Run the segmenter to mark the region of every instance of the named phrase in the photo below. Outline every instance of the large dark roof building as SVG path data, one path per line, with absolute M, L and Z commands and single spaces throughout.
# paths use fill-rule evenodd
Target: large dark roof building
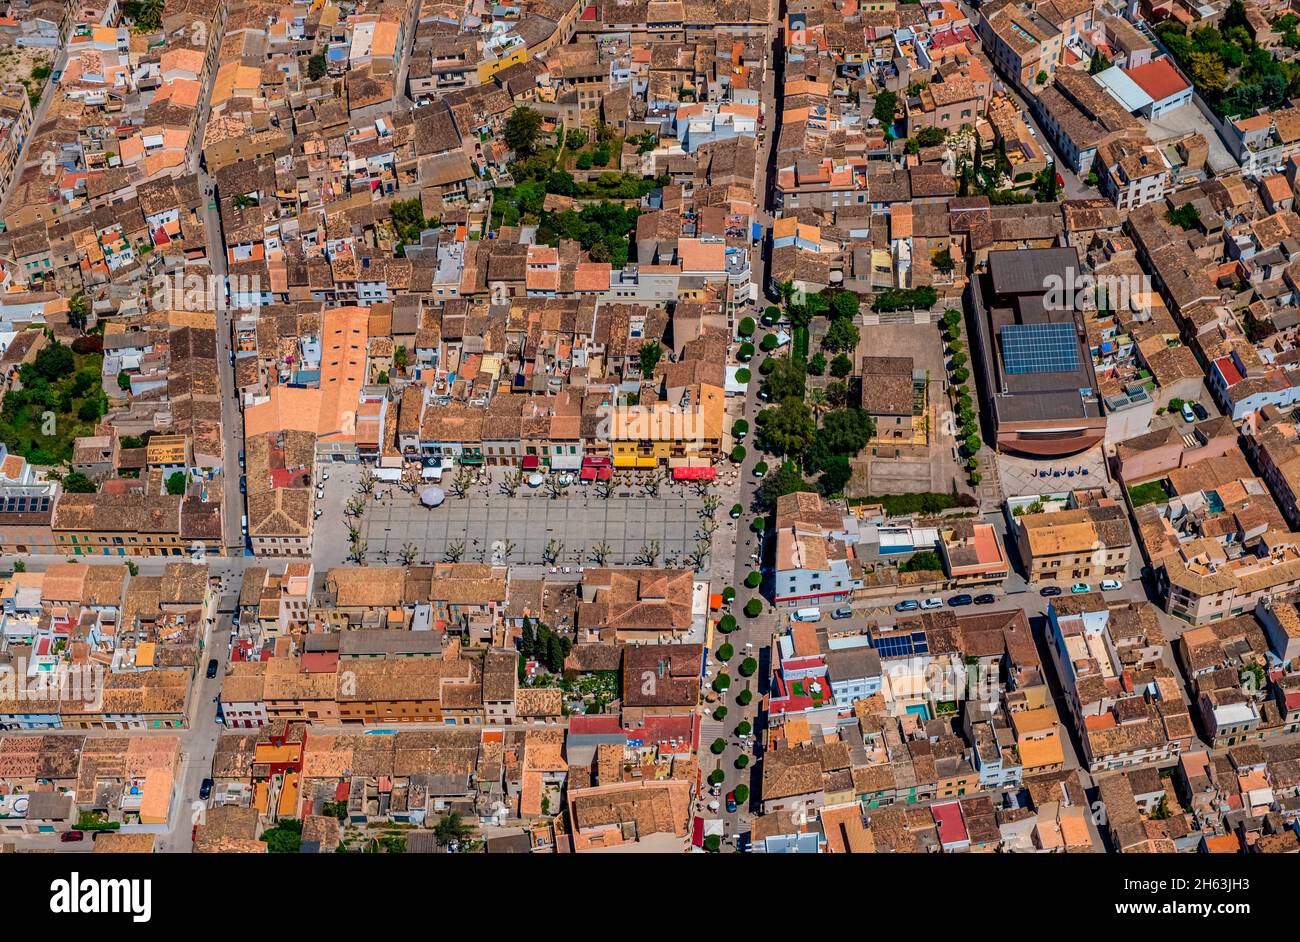
M 998 450 L 1045 457 L 1074 454 L 1090 447 L 1103 439 L 1106 423 L 1101 410 L 1091 358 L 1070 295 L 1070 287 L 1078 283 L 1083 270 L 1074 247 L 990 252 L 987 272 L 970 283 L 968 303 L 973 316 L 971 342 L 981 400 L 993 422 Z

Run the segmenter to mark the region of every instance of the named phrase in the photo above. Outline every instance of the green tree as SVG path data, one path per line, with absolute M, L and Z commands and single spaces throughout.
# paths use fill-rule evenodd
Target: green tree
M 326 56 L 322 53 L 316 53 L 309 58 L 308 65 L 308 76 L 311 81 L 317 81 L 324 77 L 327 73 L 328 65 Z
M 73 470 L 65 474 L 62 480 L 62 487 L 66 492 L 75 493 L 95 493 L 97 489 L 94 483 L 83 472 Z
M 165 486 L 168 494 L 175 496 L 180 496 L 185 494 L 188 482 L 188 477 L 183 471 L 178 471 L 171 474 L 166 480 Z
M 1196 228 L 1201 218 L 1199 211 L 1193 203 L 1189 202 L 1177 208 L 1168 210 L 1165 215 L 1169 222 L 1185 230 L 1190 230 Z
M 543 115 L 533 109 L 525 107 L 518 107 L 511 114 L 503 126 L 503 137 L 507 145 L 518 155 L 526 157 L 536 152 Z
M 70 348 L 54 339 L 38 352 L 32 364 L 34 375 L 52 384 L 72 373 L 75 368 L 75 358 Z M 24 385 L 29 385 L 24 379 Z
M 96 422 L 104 413 L 104 409 L 101 396 L 89 398 L 82 402 L 77 411 L 78 418 L 83 421 L 90 422 Z
M 822 341 L 824 347 L 834 352 L 845 352 L 855 350 L 860 338 L 859 330 L 851 319 L 840 317 L 832 321 Z
M 893 127 L 897 106 L 897 95 L 893 92 L 884 90 L 877 95 L 872 115 L 885 128 Z
M 846 354 L 840 353 L 830 362 L 830 369 L 831 375 L 841 379 L 851 375 L 853 368 L 852 360 Z
M 655 368 L 662 356 L 663 350 L 659 343 L 652 341 L 647 341 L 641 346 L 639 356 L 641 374 L 644 378 L 652 376 Z
M 117 376 L 117 384 L 120 390 L 125 392 L 131 390 L 131 379 L 129 373 L 125 370 L 120 370 Z
M 765 361 L 774 364 L 767 376 L 764 386 L 770 401 L 779 403 L 789 398 L 797 398 L 802 399 L 805 393 L 807 380 L 805 366 L 800 362 L 787 357 L 775 357 Z
M 302 820 L 287 818 L 281 818 L 274 827 L 268 829 L 261 834 L 260 840 L 267 844 L 269 853 L 299 853 L 302 841 Z
M 437 842 L 443 846 L 447 846 L 454 842 L 461 842 L 473 834 L 473 827 L 462 819 L 460 813 L 450 812 L 439 819 L 434 829 Z
M 818 480 L 818 487 L 823 496 L 830 497 L 843 493 L 852 476 L 852 469 L 847 456 L 832 456 L 822 464 L 822 472 Z
M 408 244 L 418 243 L 421 232 L 428 227 L 422 211 L 422 205 L 418 197 L 406 200 L 396 200 L 389 205 L 389 212 L 394 228 L 400 240 Z
M 758 665 L 757 661 L 751 657 L 747 657 L 742 662 L 739 668 L 740 674 L 744 677 L 748 677 L 753 675 L 757 669 Z
M 777 455 L 799 454 L 809 445 L 816 430 L 812 415 L 806 402 L 801 398 L 791 396 L 783 400 L 778 407 L 766 409 L 757 416 L 759 444 L 764 450 Z
M 84 331 L 90 312 L 90 306 L 83 293 L 77 292 L 68 300 L 68 318 L 69 326 L 78 331 Z
M 861 299 L 857 294 L 851 291 L 844 290 L 833 293 L 829 298 L 829 311 L 832 319 L 853 318 L 860 312 Z
M 942 562 L 938 554 L 931 550 L 924 550 L 914 554 L 911 558 L 899 566 L 899 571 L 904 572 L 943 571 Z
M 756 492 L 756 500 L 761 507 L 769 510 L 774 508 L 779 497 L 796 492 L 816 492 L 817 488 L 805 480 L 797 464 L 792 461 L 787 461 L 763 479 Z

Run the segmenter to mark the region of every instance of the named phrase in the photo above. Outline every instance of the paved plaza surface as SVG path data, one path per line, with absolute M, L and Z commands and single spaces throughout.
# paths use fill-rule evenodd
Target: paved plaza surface
M 421 506 L 414 496 L 400 492 L 369 503 L 362 524 L 368 559 L 377 561 L 386 550 L 394 562 L 403 544 L 412 543 L 420 550 L 416 561 L 441 562 L 448 546 L 463 541 L 465 562 L 502 562 L 508 543 L 514 543 L 508 562 L 542 564 L 549 543 L 564 544 L 555 566 L 593 565 L 592 548 L 603 543 L 608 546 L 607 565 L 634 565 L 644 546 L 657 540 L 660 548 L 658 565 L 685 564 L 686 556 L 694 550 L 704 521 L 700 515 L 701 499 L 693 493 L 670 492 L 666 486 L 656 498 L 642 495 L 602 499 L 592 490 L 575 487 L 565 496 L 553 499 L 538 491 L 512 497 L 476 490 L 462 500 L 450 495 L 442 506 L 430 509 Z M 720 524 L 726 509 L 719 509 Z

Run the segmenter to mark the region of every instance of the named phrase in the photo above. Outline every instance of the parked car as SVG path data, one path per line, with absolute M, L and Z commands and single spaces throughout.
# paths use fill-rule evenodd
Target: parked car
M 1195 415 L 1190 405 L 1185 402 L 1182 407 L 1181 414 L 1184 422 L 1191 423 L 1196 419 Z
M 726 805 L 726 809 L 728 813 L 734 813 L 737 809 L 737 803 L 734 791 L 727 793 L 725 801 Z
M 199 791 L 199 798 L 205 800 L 209 797 L 214 783 L 211 778 L 206 778 L 202 780 Z
M 1118 580 L 1109 579 L 1101 581 L 1100 585 L 1101 591 L 1117 591 L 1123 588 L 1122 582 Z
M 996 601 L 996 597 L 992 594 L 981 594 L 974 597 L 974 604 L 979 605 L 993 604 Z
M 84 833 L 79 830 L 70 830 L 60 834 L 60 842 L 81 842 L 84 838 Z
M 209 660 L 206 670 L 206 677 L 210 679 L 215 678 L 218 673 L 219 665 L 217 659 L 213 658 Z
M 1072 585 L 1070 590 L 1072 594 L 1081 594 L 1091 592 L 1091 587 L 1088 583 L 1080 582 Z
M 1050 597 L 1062 595 L 1062 589 L 1058 586 L 1050 585 L 1043 587 L 1040 591 L 1040 596 L 1045 597 Z
M 853 613 L 853 609 L 847 605 L 836 609 L 831 614 L 831 619 L 844 619 L 852 617 Z
M 918 610 L 920 608 L 920 604 L 917 600 L 911 599 L 898 602 L 894 607 L 895 611 L 900 612 L 906 612 Z
M 949 597 L 947 604 L 951 607 L 957 607 L 971 605 L 975 599 L 969 594 L 964 593 Z
M 931 610 L 943 607 L 943 600 L 938 597 L 930 597 L 921 602 L 920 608 L 924 610 Z
M 1209 413 L 1205 406 L 1198 402 L 1193 402 L 1191 405 L 1194 413 L 1197 419 L 1203 421 L 1209 417 Z

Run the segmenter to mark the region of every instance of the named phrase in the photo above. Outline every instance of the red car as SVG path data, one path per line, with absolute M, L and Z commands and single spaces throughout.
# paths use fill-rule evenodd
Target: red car
M 61 842 L 78 842 L 84 840 L 84 832 L 77 830 L 71 830 L 61 833 L 60 838 Z

